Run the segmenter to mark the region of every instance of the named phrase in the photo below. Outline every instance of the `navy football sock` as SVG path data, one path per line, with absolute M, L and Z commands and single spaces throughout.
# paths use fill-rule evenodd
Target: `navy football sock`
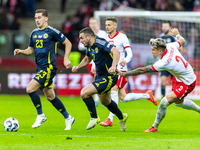
M 93 118 L 97 118 L 96 107 L 95 108 L 95 103 L 92 97 L 88 97 L 88 98 L 82 100 L 85 102 L 85 103 L 90 113 L 92 119 Z
M 114 114 L 119 118 L 119 120 L 123 119 L 123 116 L 121 111 L 118 107 L 116 103 L 115 103 L 112 99 L 110 104 L 106 106 L 108 109 L 110 111 Z
M 37 113 L 38 115 L 43 114 L 42 109 L 41 101 L 39 96 L 37 92 L 35 91 L 31 93 L 29 93 L 29 95 L 37 111 Z
M 56 95 L 55 98 L 55 99 L 51 101 L 50 101 L 55 108 L 63 115 L 65 119 L 69 117 L 69 115 L 65 107 L 61 101 Z
M 165 87 L 161 87 L 161 92 L 163 98 L 165 95 Z

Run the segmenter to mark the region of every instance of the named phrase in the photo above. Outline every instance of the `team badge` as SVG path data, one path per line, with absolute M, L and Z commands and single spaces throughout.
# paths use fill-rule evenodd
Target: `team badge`
M 95 52 L 98 53 L 98 48 L 95 48 Z
M 114 41 L 112 40 L 107 41 L 111 44 L 114 44 Z
M 170 43 L 171 41 L 171 39 L 169 37 L 167 40 L 167 43 Z
M 45 40 L 48 36 L 47 32 L 45 35 L 44 33 L 44 35 Z

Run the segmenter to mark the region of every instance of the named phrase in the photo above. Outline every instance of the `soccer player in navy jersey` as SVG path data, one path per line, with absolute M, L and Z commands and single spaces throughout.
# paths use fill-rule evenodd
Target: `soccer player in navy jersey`
M 98 94 L 100 99 L 101 103 L 107 107 L 109 111 L 110 111 L 114 114 L 119 118 L 121 127 L 121 131 L 125 131 L 126 126 L 125 125 L 126 119 L 127 121 L 128 116 L 126 113 L 122 113 L 115 102 L 111 99 L 111 94 L 110 96 L 111 88 L 117 83 L 118 77 L 116 70 L 116 67 L 119 60 L 120 54 L 119 50 L 112 44 L 111 44 L 104 39 L 99 37 L 95 35 L 91 28 L 87 27 L 83 29 L 79 32 L 79 34 L 80 42 L 86 47 L 87 47 L 86 55 L 83 59 L 78 66 L 73 66 L 72 68 L 72 72 L 76 72 L 81 68 L 87 65 L 93 60 L 96 66 L 96 74 L 95 81 L 94 81 L 85 87 L 81 90 L 81 96 L 87 107 L 90 113 L 91 117 L 90 121 L 87 126 L 86 129 L 88 130 L 94 127 L 95 127 L 96 124 L 100 122 L 100 118 L 97 115 L 96 109 L 95 107 L 95 103 L 92 97 L 93 94 Z
M 61 32 L 50 26 L 48 26 L 48 12 L 44 9 L 38 9 L 35 13 L 35 21 L 38 28 L 37 28 L 31 32 L 29 44 L 28 48 L 24 50 L 18 49 L 14 49 L 14 55 L 20 55 L 29 56 L 34 54 L 35 56 L 36 67 L 37 73 L 27 86 L 26 91 L 29 95 L 37 111 L 37 117 L 35 122 L 32 126 L 32 128 L 39 127 L 42 123 L 46 121 L 46 117 L 42 110 L 41 100 L 36 90 L 40 88 L 44 93 L 46 97 L 59 112 L 63 115 L 65 119 L 65 123 L 66 127 L 65 130 L 71 130 L 71 126 L 75 120 L 71 115 L 69 115 L 65 107 L 59 98 L 55 94 L 53 87 L 53 79 L 56 74 L 57 67 L 56 62 L 56 51 L 57 41 L 65 45 L 64 67 L 65 65 L 66 69 L 70 69 L 71 63 L 68 58 L 71 50 L 72 44 Z
M 162 23 L 162 30 L 163 32 L 159 37 L 163 39 L 164 40 L 166 44 L 173 42 L 177 41 L 176 40 L 175 37 L 173 37 L 170 33 L 171 27 L 171 23 L 169 21 L 165 21 L 163 22 Z M 167 79 L 170 74 L 172 80 L 173 77 L 174 76 L 167 71 L 165 69 L 164 71 L 160 71 L 161 83 L 161 92 L 162 98 L 164 97 L 166 92 L 165 87 L 166 87 Z

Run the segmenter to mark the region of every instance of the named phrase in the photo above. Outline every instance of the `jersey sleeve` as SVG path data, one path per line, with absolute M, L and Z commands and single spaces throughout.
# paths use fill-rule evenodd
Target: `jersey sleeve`
M 66 37 L 58 30 L 54 28 L 50 28 L 52 29 L 52 32 L 57 42 L 58 40 L 61 44 L 62 43 L 65 41 Z
M 90 48 L 87 48 L 86 52 L 86 56 L 91 57 L 89 51 Z
M 154 71 L 160 71 L 167 70 L 165 68 L 166 62 L 161 59 L 156 62 L 151 66 Z
M 29 47 L 34 47 L 34 45 L 32 39 L 33 31 L 30 35 L 29 42 Z
M 126 35 L 124 35 L 123 41 L 123 45 L 124 49 L 127 53 L 126 58 L 124 59 L 127 63 L 131 61 L 129 60 L 131 60 L 133 56 L 132 51 L 130 45 L 130 43 Z
M 168 45 L 173 46 L 175 46 L 178 50 L 181 46 L 181 43 L 179 41 L 175 41 L 177 42 L 168 43 Z
M 96 39 L 96 44 L 98 44 L 100 48 L 101 46 L 103 50 L 109 53 L 111 53 L 111 51 L 112 47 L 116 47 L 115 46 L 104 39 L 103 38 L 100 38 Z

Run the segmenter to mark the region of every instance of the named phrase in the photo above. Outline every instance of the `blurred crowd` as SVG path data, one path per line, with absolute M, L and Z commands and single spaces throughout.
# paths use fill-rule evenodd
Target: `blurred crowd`
M 1 0 L 0 3 L 0 30 L 20 30 L 21 18 L 29 17 L 33 17 L 35 12 L 36 7 L 36 3 L 42 0 Z
M 78 33 L 82 28 L 87 27 L 89 22 L 89 18 L 93 16 L 94 15 L 94 11 L 98 10 L 102 11 L 111 10 L 116 10 L 120 8 L 121 6 L 128 7 L 141 10 L 158 11 L 200 11 L 200 0 L 115 0 L 111 1 L 105 0 L 83 0 L 83 1 L 79 6 L 75 15 L 69 16 L 68 15 L 62 25 L 62 31 L 68 38 L 73 44 L 73 49 L 71 50 L 77 50 L 78 42 L 79 41 L 78 37 Z M 125 25 L 129 25 L 134 24 L 134 21 L 130 22 L 130 20 L 125 20 L 124 26 Z M 151 30 L 148 31 L 151 32 Z M 143 26 L 138 26 L 141 27 Z
M 67 38 L 73 43 L 72 51 L 78 51 L 78 41 L 79 43 L 78 33 L 81 29 L 88 26 L 89 22 L 89 18 L 94 15 L 94 11 L 98 10 L 102 11 L 111 10 L 116 10 L 122 8 L 120 7 L 125 7 L 138 10 L 161 11 L 200 11 L 200 0 L 83 0 L 81 4 L 79 5 L 75 14 L 70 16 L 66 14 L 67 15 L 65 20 L 62 24 L 59 30 L 64 33 Z M 44 0 L 0 0 L 0 30 L 19 30 L 22 22 L 22 18 L 25 18 L 29 17 L 33 18 L 35 11 L 37 3 Z M 127 26 L 124 28 L 123 29 L 127 30 L 131 30 L 133 26 L 137 20 L 132 20 L 125 20 L 120 24 Z M 65 13 L 66 5 L 68 5 L 68 0 L 60 0 L 60 13 Z M 147 32 L 152 32 L 149 28 L 150 26 L 145 27 L 138 25 L 134 25 L 140 27 L 147 29 Z M 135 36 L 139 29 L 134 28 L 136 32 L 134 32 Z M 140 38 L 134 37 L 133 41 L 138 40 Z M 2 43 L 1 41 L 6 41 L 0 37 L 0 43 Z M 59 45 L 59 48 L 63 49 L 62 45 Z M 150 36 L 151 38 L 151 34 L 146 34 Z M 155 33 L 156 35 L 159 33 Z

